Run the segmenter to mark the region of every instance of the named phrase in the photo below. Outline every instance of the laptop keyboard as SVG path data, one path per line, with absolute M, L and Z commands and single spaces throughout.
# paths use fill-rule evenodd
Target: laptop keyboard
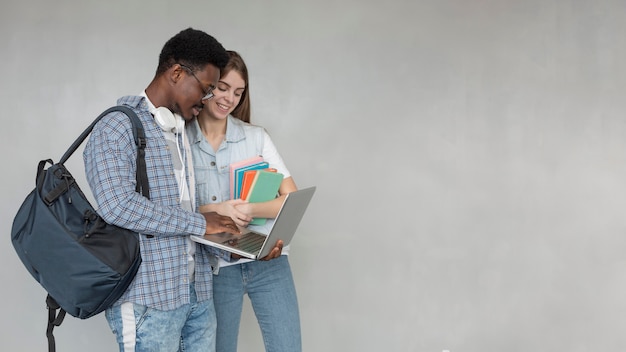
M 247 252 L 253 253 L 259 251 L 262 245 L 266 238 L 265 236 L 250 232 L 249 232 L 236 239 L 232 239 L 224 242 L 226 244 Z

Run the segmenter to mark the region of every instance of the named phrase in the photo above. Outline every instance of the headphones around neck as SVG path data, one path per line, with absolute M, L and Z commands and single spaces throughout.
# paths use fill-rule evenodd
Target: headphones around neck
M 178 134 L 182 134 L 184 140 L 185 125 L 185 121 L 180 115 L 173 113 L 166 107 L 158 107 L 153 111 L 155 121 L 163 131 L 176 133 L 178 140 Z M 186 160 L 186 149 L 183 149 L 182 154 L 178 141 L 175 141 L 177 151 L 179 159 L 182 163 L 182 167 L 179 181 L 178 179 L 180 197 L 179 202 L 182 202 L 184 192 Z
M 161 128 L 163 131 L 168 132 L 180 133 L 184 131 L 185 123 L 184 119 L 179 115 L 171 112 L 168 108 L 164 107 L 157 107 L 154 112 L 154 118 L 156 122 Z

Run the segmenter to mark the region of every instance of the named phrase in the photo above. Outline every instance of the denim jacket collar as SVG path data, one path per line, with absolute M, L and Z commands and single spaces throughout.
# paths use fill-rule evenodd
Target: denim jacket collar
M 242 121 L 233 117 L 230 114 L 227 118 L 227 128 L 225 137 L 225 141 L 229 143 L 238 142 L 245 139 L 245 132 L 242 125 L 243 123 Z M 205 139 L 201 129 L 198 122 L 196 117 L 191 123 L 188 129 L 190 143 L 195 144 L 199 143 Z

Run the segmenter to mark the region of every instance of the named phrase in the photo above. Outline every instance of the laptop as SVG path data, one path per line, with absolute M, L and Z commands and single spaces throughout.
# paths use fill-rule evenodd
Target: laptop
M 287 194 L 287 195 L 271 228 L 269 234 L 265 234 L 244 228 L 241 234 L 237 235 L 226 233 L 220 233 L 201 236 L 190 236 L 193 241 L 225 250 L 252 259 L 260 259 L 268 255 L 274 247 L 277 240 L 282 240 L 285 246 L 289 244 L 314 194 L 316 187 L 315 186 L 300 190 Z

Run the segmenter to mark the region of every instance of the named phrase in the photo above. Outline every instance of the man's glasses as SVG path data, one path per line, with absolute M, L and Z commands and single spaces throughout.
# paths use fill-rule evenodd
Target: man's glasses
M 190 73 L 196 80 L 199 84 L 202 91 L 204 95 L 202 99 L 200 100 L 207 100 L 213 97 L 214 96 L 213 91 L 215 88 L 214 86 L 210 86 L 208 90 L 209 91 L 205 91 L 201 82 L 197 77 L 191 68 L 185 65 L 181 64 L 179 64 L 179 65 Z

